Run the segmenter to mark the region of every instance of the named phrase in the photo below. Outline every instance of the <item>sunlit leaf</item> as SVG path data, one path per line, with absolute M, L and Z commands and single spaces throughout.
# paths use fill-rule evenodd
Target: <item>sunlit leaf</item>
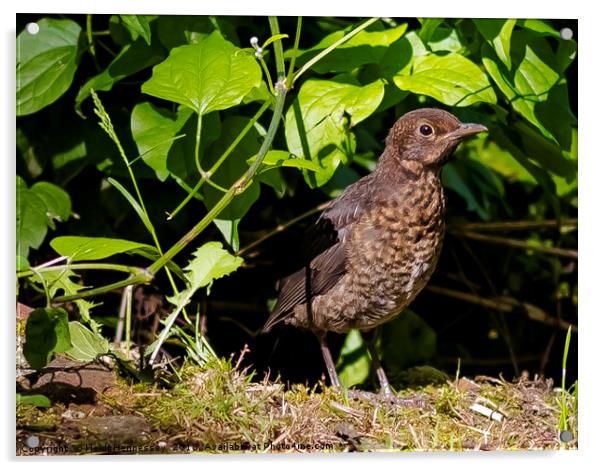
M 445 104 L 453 106 L 467 106 L 480 102 L 496 103 L 496 97 L 487 77 L 476 64 L 459 54 L 453 53 L 443 56 L 432 53 L 414 58 L 411 74 L 400 73 L 394 77 L 394 82 L 400 89 L 409 91 L 413 93 L 427 95 Z
M 154 247 L 146 244 L 121 239 L 101 237 L 67 236 L 62 236 L 53 239 L 50 243 L 51 247 L 58 253 L 69 258 L 71 262 L 78 261 L 87 261 L 103 259 L 119 253 L 124 253 L 141 248 L 150 249 L 156 251 Z
M 64 20 L 44 18 L 38 22 L 39 32 L 33 36 L 26 29 L 20 33 L 17 38 L 16 96 L 17 116 L 32 114 L 57 100 L 71 85 L 82 51 L 82 39 L 80 26 L 72 20 Z
M 250 90 L 259 85 L 261 78 L 261 70 L 253 56 L 240 50 L 231 43 L 222 38 L 219 32 L 214 32 L 200 40 L 198 44 L 194 44 L 177 47 L 172 49 L 168 58 L 153 68 L 153 76 L 142 85 L 142 91 L 150 95 L 185 105 L 200 114 L 207 114 L 212 111 L 226 109 L 239 104 L 243 98 Z
M 314 172 L 304 172 L 306 182 L 312 187 L 321 186 L 331 178 L 339 163 L 348 161 L 355 152 L 355 137 L 351 130 L 353 126 L 370 116 L 377 108 L 384 96 L 384 86 L 380 80 L 364 86 L 340 81 L 311 79 L 303 84 L 296 100 L 286 113 L 285 124 L 285 133 L 289 150 L 297 158 L 305 158 L 320 166 L 322 170 Z
M 69 357 L 77 361 L 86 362 L 94 361 L 99 356 L 105 354 L 109 351 L 109 344 L 107 340 L 99 334 L 90 330 L 80 322 L 72 321 L 68 323 L 71 343 L 71 347 L 65 352 Z

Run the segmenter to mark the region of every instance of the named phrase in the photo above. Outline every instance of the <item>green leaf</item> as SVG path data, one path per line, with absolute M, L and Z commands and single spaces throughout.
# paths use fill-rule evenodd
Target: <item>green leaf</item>
M 139 39 L 134 42 L 125 46 L 107 67 L 103 71 L 86 82 L 80 89 L 75 100 L 75 107 L 77 112 L 80 113 L 81 104 L 91 95 L 91 90 L 100 91 L 108 91 L 112 89 L 115 84 L 123 79 L 149 67 L 156 64 L 165 58 L 165 52 L 163 48 L 158 45 L 147 45 L 144 40 Z
M 42 244 L 47 232 L 47 220 L 45 202 L 28 188 L 20 176 L 17 176 L 16 197 L 16 233 L 17 255 L 27 258 L 29 253 L 29 248 L 37 248 Z
M 479 194 L 475 193 L 464 180 L 457 170 L 453 163 L 449 163 L 443 168 L 442 175 L 443 184 L 447 188 L 451 189 L 460 195 L 466 202 L 468 211 L 473 211 L 477 212 L 480 218 L 484 220 L 489 220 L 490 216 L 479 200 Z
M 65 295 L 75 295 L 80 290 L 86 287 L 76 282 L 79 276 L 69 269 L 62 270 L 44 271 L 30 278 L 33 282 L 40 283 L 48 290 L 51 299 L 60 294 Z M 96 305 L 84 299 L 78 299 L 74 301 L 78 308 L 79 313 L 83 320 L 90 324 L 92 327 L 96 327 L 96 323 L 90 318 L 90 310 Z
M 371 115 L 378 107 L 384 95 L 384 83 L 379 80 L 364 86 L 343 82 L 350 80 L 346 77 L 338 77 L 338 80 L 322 80 L 312 79 L 304 82 L 295 101 L 285 115 L 285 135 L 290 153 L 299 159 L 306 159 L 321 167 L 320 171 L 304 173 L 305 180 L 312 187 L 319 187 L 326 183 L 332 176 L 341 161 L 349 162 L 355 152 L 355 138 L 351 128 Z
M 232 250 L 237 251 L 240 246 L 239 241 L 238 226 L 241 219 L 219 219 L 215 218 L 213 222 L 222 234 L 225 240 L 232 249 Z
M 336 365 L 339 378 L 343 386 L 347 388 L 363 383 L 368 377 L 370 373 L 371 362 L 368 353 L 367 348 L 359 331 L 357 330 L 350 330 L 347 334 Z
M 17 175 L 16 194 L 16 229 L 17 255 L 27 258 L 30 248 L 38 248 L 46 237 L 47 227 L 54 229 L 54 220 L 65 221 L 71 213 L 71 204 L 69 196 L 63 189 L 51 183 L 45 182 L 38 182 L 28 189 L 25 181 Z
M 61 188 L 51 183 L 42 181 L 34 184 L 30 189 L 33 192 L 44 202 L 48 219 L 49 220 L 55 219 L 61 222 L 67 221 L 71 213 L 71 201 L 68 193 Z
M 572 140 L 571 126 L 577 124 L 569 106 L 567 85 L 561 74 L 566 67 L 568 58 L 564 56 L 557 58 L 546 40 L 537 34 L 527 30 L 520 30 L 513 34 L 511 53 L 512 61 L 512 72 L 500 67 L 497 57 L 489 46 L 483 44 L 482 53 L 483 64 L 488 73 L 516 111 L 531 123 L 538 128 L 542 135 L 558 144 L 564 150 L 570 149 Z
M 95 360 L 99 356 L 109 352 L 109 344 L 107 340 L 98 333 L 92 331 L 81 323 L 76 321 L 71 321 L 69 324 L 69 330 L 71 341 L 71 348 L 66 351 L 67 355 L 74 360 L 84 362 L 90 362 Z
M 379 63 L 387 52 L 388 47 L 402 37 L 407 28 L 407 23 L 404 23 L 394 28 L 375 31 L 361 31 L 349 40 L 336 48 L 310 68 L 320 74 L 331 72 L 348 72 L 363 65 L 373 63 Z M 296 63 L 301 66 L 348 33 L 353 27 L 343 30 L 337 31 L 325 37 L 316 45 L 300 54 Z
M 39 30 L 38 34 L 33 35 L 25 30 L 20 33 L 17 38 L 16 101 L 17 116 L 27 115 L 36 112 L 57 100 L 71 85 L 82 51 L 81 27 L 72 20 L 61 20 L 44 18 L 38 22 Z
M 176 136 L 182 129 L 192 114 L 191 109 L 181 106 L 175 114 L 147 102 L 136 104 L 132 112 L 131 121 L 131 131 L 139 152 L 143 161 L 155 171 L 158 179 L 163 182 L 170 173 L 167 167 L 167 156 Z
M 141 220 L 149 233 L 154 233 L 154 229 L 152 224 L 147 213 L 143 209 L 138 200 L 134 198 L 124 186 L 116 180 L 112 178 L 108 178 L 107 181 L 119 191 L 129 203 Z
M 147 44 L 151 45 L 151 34 L 149 20 L 146 16 L 142 15 L 120 15 L 120 17 L 123 22 L 132 35 L 132 39 L 137 39 L 140 35 Z
M 516 19 L 475 19 L 473 21 L 481 34 L 494 49 L 497 55 L 509 71 L 512 66 L 510 51 L 511 51 L 511 38 L 512 32 L 516 23 Z
M 420 24 L 421 22 L 421 27 L 418 33 L 419 37 L 423 42 L 428 43 L 435 32 L 444 21 L 444 18 L 419 18 Z
M 37 369 L 44 368 L 52 359 L 55 352 L 64 352 L 70 348 L 70 340 L 67 313 L 63 308 L 38 308 L 33 311 L 28 318 L 25 331 L 25 336 L 26 340 L 23 351 L 25 357 L 32 368 Z
M 265 50 L 268 45 L 277 40 L 279 40 L 284 39 L 290 37 L 286 34 L 277 34 L 275 35 L 274 35 L 269 38 L 263 43 L 262 48 L 263 49 Z
M 266 171 L 269 169 L 281 167 L 292 167 L 301 169 L 305 169 L 313 171 L 319 171 L 323 169 L 320 166 L 311 161 L 300 158 L 297 158 L 289 152 L 280 150 L 269 150 L 262 161 L 262 165 L 269 167 L 262 171 Z M 254 156 L 248 160 L 249 165 L 255 160 L 256 156 Z
M 50 243 L 51 247 L 58 253 L 69 258 L 71 262 L 80 261 L 87 261 L 103 259 L 119 253 L 126 253 L 141 248 L 150 249 L 156 251 L 156 249 L 146 244 L 120 239 L 100 237 L 62 236 L 53 239 Z
M 176 305 L 182 305 L 174 301 L 174 297 L 186 297 L 190 298 L 194 292 L 202 287 L 210 286 L 213 281 L 236 271 L 243 261 L 241 257 L 234 256 L 225 250 L 220 242 L 208 242 L 203 245 L 194 252 L 192 259 L 184 269 L 188 283 L 187 289 L 183 291 L 177 296 L 166 298 Z
M 560 37 L 559 31 L 555 29 L 543 20 L 533 19 L 522 19 L 517 21 L 517 24 L 523 28 L 531 30 L 541 34 L 547 36 L 558 38 Z
M 48 408 L 52 406 L 51 400 L 45 396 L 40 394 L 30 395 L 23 395 L 17 392 L 16 397 L 16 405 L 30 405 L 43 408 Z
M 171 297 L 166 297 L 168 301 L 175 305 L 175 309 L 164 322 L 165 326 L 158 338 L 148 349 L 147 353 L 152 354 L 149 361 L 152 365 L 162 344 L 172 333 L 172 327 L 181 310 L 185 307 L 198 289 L 205 287 L 209 290 L 214 280 L 218 279 L 235 271 L 242 263 L 244 259 L 232 255 L 223 249 L 221 242 L 208 242 L 196 250 L 191 261 L 184 269 L 186 273 L 187 283 L 186 289 Z
M 227 109 L 240 103 L 244 96 L 261 82 L 261 70 L 254 57 L 224 40 L 217 31 L 199 40 L 198 44 L 187 45 L 174 48 L 167 59 L 153 68 L 153 76 L 142 85 L 142 91 L 150 95 L 185 105 L 199 114 L 207 114 L 213 111 Z
M 399 74 L 394 77 L 394 82 L 400 89 L 409 91 L 413 93 L 427 95 L 445 104 L 452 106 L 467 106 L 480 102 L 496 103 L 496 97 L 487 77 L 476 64 L 461 55 L 453 53 L 443 56 L 431 53 L 414 59 L 411 74 Z
M 427 43 L 428 46 L 431 51 L 454 52 L 462 54 L 467 50 L 466 46 L 462 40 L 456 28 L 440 27 L 433 34 Z
M 218 169 L 210 178 L 213 182 L 226 189 L 239 179 L 249 167 L 247 160 L 258 153 L 262 140 L 258 130 L 254 126 L 245 136 L 228 156 Z M 222 133 L 217 141 L 211 145 L 202 164 L 204 169 L 209 169 L 225 151 L 242 130 L 249 123 L 249 118 L 237 116 L 230 116 L 222 124 Z M 218 215 L 220 219 L 234 220 L 242 218 L 259 196 L 260 190 L 258 182 L 253 182 L 244 192 L 235 196 L 231 203 Z M 205 182 L 201 190 L 205 206 L 210 209 L 220 200 L 224 193 Z

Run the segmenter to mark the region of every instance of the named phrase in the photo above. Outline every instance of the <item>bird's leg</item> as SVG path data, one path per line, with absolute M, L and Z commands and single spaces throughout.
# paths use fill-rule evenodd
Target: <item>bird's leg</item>
M 392 396 L 392 391 L 388 380 L 379 358 L 378 353 L 376 349 L 376 343 L 377 337 L 376 330 L 373 331 L 364 335 L 368 348 L 371 358 L 373 368 L 379 381 L 381 394 L 385 396 Z
M 326 341 L 326 331 L 320 331 L 315 333 L 319 341 L 322 353 L 326 366 L 329 375 L 331 386 L 338 388 L 342 388 L 336 371 L 336 368 Z

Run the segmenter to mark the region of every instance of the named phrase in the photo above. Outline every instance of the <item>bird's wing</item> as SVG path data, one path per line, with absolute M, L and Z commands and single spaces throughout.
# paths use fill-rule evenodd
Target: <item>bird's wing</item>
M 332 288 L 346 272 L 346 245 L 350 232 L 352 223 L 359 220 L 365 209 L 365 198 L 357 197 L 359 187 L 352 185 L 337 198 L 321 215 L 314 225 L 310 228 L 306 237 L 304 256 L 308 261 L 305 267 L 283 279 L 280 284 L 278 300 L 262 331 L 269 331 L 272 327 L 292 314 L 295 306 L 304 304 L 312 297 L 323 294 Z

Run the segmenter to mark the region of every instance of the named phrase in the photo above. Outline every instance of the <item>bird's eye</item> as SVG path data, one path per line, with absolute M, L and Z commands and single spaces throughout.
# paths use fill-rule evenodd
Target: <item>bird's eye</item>
M 422 135 L 427 136 L 431 135 L 433 133 L 433 129 L 431 126 L 424 124 L 425 125 L 421 125 L 419 130 Z

